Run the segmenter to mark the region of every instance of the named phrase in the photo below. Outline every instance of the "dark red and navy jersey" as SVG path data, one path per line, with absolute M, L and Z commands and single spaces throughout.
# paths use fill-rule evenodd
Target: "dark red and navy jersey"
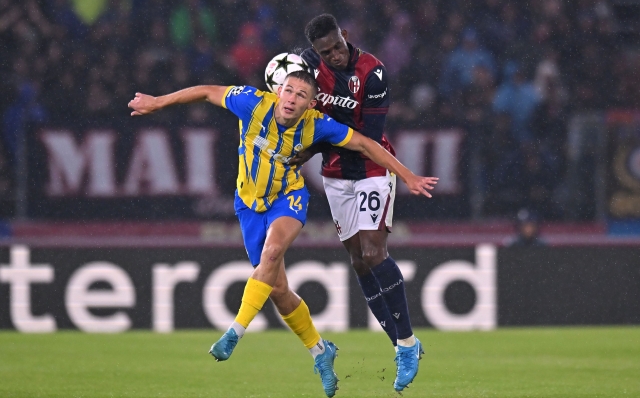
M 320 89 L 316 97 L 317 103 L 316 108 L 332 117 L 339 122 L 345 124 L 379 143 L 391 153 L 395 155 L 395 151 L 384 135 L 384 126 L 389 105 L 389 94 L 386 69 L 382 63 L 372 55 L 354 47 L 349 42 L 350 59 L 346 70 L 337 70 L 327 65 L 312 48 L 305 50 L 301 56 L 314 70 L 314 74 Z M 332 147 L 323 154 L 322 175 L 326 177 L 353 180 L 360 180 L 365 178 L 386 175 L 386 169 L 378 165 L 360 153 L 341 148 Z

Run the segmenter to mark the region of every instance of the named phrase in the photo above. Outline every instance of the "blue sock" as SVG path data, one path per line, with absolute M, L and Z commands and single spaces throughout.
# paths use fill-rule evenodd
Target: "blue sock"
M 392 342 L 395 347 L 397 344 L 397 339 L 396 326 L 392 319 L 391 314 L 387 308 L 387 304 L 384 300 L 380 291 L 380 286 L 375 276 L 371 272 L 362 276 L 358 275 L 358 280 L 367 302 L 370 309 Z
M 381 263 L 371 269 L 380 286 L 383 298 L 395 324 L 398 339 L 405 339 L 413 335 L 408 309 L 403 277 L 395 261 L 390 256 Z

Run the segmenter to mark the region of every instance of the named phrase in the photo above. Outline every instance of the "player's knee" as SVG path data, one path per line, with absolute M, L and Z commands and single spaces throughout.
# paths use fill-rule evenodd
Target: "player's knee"
M 261 258 L 261 263 L 266 263 L 271 265 L 275 264 L 278 265 L 284 256 L 285 247 L 283 245 L 275 244 L 264 245 Z
M 270 294 L 270 299 L 271 297 L 274 301 L 278 301 L 280 299 L 281 299 L 287 295 L 289 290 L 288 286 L 285 284 L 276 284 L 273 288 Z
M 370 247 L 363 249 L 362 260 L 366 267 L 369 269 L 374 266 L 380 264 L 386 257 L 386 251 L 380 248 L 376 247 Z

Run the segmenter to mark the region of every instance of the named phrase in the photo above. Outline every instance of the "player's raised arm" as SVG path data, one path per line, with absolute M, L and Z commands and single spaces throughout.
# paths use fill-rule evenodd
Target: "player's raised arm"
M 156 97 L 140 93 L 136 93 L 134 99 L 129 102 L 128 107 L 132 109 L 131 116 L 139 116 L 149 114 L 168 106 L 176 104 L 184 104 L 196 102 L 207 101 L 217 106 L 222 106 L 222 101 L 228 86 L 205 85 L 191 87 L 177 91 L 173 93 Z
M 408 187 L 412 194 L 423 195 L 430 198 L 433 196 L 427 191 L 433 189 L 438 180 L 438 177 L 425 177 L 417 176 L 401 163 L 392 155 L 380 145 L 376 142 L 355 131 L 354 130 L 352 137 L 343 147 L 351 150 L 360 152 L 381 166 L 391 171 L 400 177 Z

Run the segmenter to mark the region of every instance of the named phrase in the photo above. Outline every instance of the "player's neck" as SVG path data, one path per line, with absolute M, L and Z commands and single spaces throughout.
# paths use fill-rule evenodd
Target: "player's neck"
M 275 118 L 277 123 L 283 126 L 288 128 L 293 126 L 297 123 L 300 118 L 285 118 L 280 112 L 280 111 L 278 107 L 276 107 L 275 112 Z

